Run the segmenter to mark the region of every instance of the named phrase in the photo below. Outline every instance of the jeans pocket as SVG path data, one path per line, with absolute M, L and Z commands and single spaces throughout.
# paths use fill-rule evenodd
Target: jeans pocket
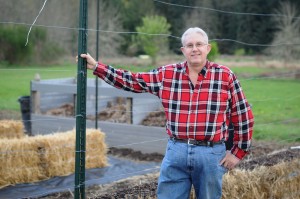
M 221 145 L 216 145 L 212 147 L 211 148 L 211 153 L 215 155 L 225 155 L 226 151 L 225 145 L 223 144 Z

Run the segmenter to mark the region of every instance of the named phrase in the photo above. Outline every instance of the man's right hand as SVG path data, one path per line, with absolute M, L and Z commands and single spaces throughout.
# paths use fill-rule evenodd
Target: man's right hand
M 91 57 L 88 53 L 86 54 L 82 54 L 80 55 L 81 57 L 86 59 L 87 63 L 87 69 L 93 70 L 95 67 L 97 63 L 93 57 Z

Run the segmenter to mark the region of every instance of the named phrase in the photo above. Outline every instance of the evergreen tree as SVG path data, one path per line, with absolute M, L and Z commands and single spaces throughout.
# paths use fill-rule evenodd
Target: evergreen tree
M 116 0 L 120 2 L 120 13 L 122 17 L 121 17 L 124 30 L 131 32 L 135 31 L 137 26 L 140 26 L 142 23 L 142 18 L 148 15 L 154 15 L 155 11 L 153 1 L 128 0 Z M 131 42 L 132 40 L 132 35 L 130 34 L 125 34 L 123 35 L 124 41 L 121 46 L 121 49 L 123 53 L 128 55 L 132 55 L 137 52 L 134 51 L 136 50 L 131 50 L 133 45 Z
M 194 9 L 190 8 L 187 8 L 179 6 L 175 6 L 159 3 L 157 2 L 154 4 L 159 13 L 159 15 L 165 16 L 168 22 L 171 26 L 170 30 L 172 35 L 179 37 L 181 37 L 185 27 L 185 23 L 183 20 L 183 15 L 186 13 L 190 13 Z M 181 43 L 180 39 L 174 38 L 170 38 L 170 49 L 175 52 L 179 54 L 181 54 L 180 47 L 181 47 Z M 188 6 L 194 6 L 195 1 L 193 0 L 183 0 L 179 1 L 173 0 L 164 0 L 164 2 L 174 4 L 178 4 Z
M 235 40 L 236 39 L 237 29 L 237 22 L 238 16 L 234 14 L 230 14 L 221 12 L 217 12 L 217 15 L 218 31 L 215 36 L 215 38 L 220 39 L 231 39 Z M 214 4 L 214 8 L 221 11 L 232 12 L 237 12 L 241 11 L 237 4 L 239 0 L 229 0 L 227 1 L 222 1 Z M 236 46 L 236 43 L 231 42 L 227 41 L 222 41 L 218 40 L 217 43 L 218 43 L 219 51 L 224 54 L 232 54 Z
M 272 17 L 268 16 L 248 15 L 241 15 L 238 20 L 239 22 L 237 30 L 237 40 L 248 43 L 255 44 L 269 44 L 272 40 L 274 29 L 274 24 L 272 20 Z M 273 9 L 278 1 L 279 0 L 271 0 L 262 2 L 261 0 L 245 0 L 240 2 L 241 11 L 245 13 L 253 13 L 268 14 L 272 13 Z M 244 48 L 248 54 L 257 53 L 261 52 L 265 48 L 256 46 L 245 45 Z

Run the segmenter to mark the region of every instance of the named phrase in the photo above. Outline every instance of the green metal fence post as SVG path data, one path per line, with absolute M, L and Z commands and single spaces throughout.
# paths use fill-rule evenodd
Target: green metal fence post
M 96 24 L 97 22 L 96 27 L 97 31 L 96 32 L 96 59 L 99 60 L 99 16 L 100 10 L 99 12 L 100 8 L 100 0 L 97 0 L 97 17 Z M 95 80 L 95 86 L 96 84 L 95 89 L 95 129 L 98 129 L 98 78 L 96 75 Z
M 87 76 L 86 61 L 80 57 L 80 54 L 87 53 L 87 12 L 88 14 L 87 0 L 80 0 L 79 30 L 78 43 L 78 63 L 77 86 L 77 91 L 76 114 L 76 141 L 75 164 L 75 192 L 74 199 L 85 199 L 85 160 L 86 138 L 86 92 Z

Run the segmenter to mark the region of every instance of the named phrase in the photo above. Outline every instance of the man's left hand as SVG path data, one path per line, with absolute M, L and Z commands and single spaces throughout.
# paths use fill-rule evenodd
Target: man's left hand
M 224 158 L 220 161 L 220 165 L 222 165 L 229 170 L 233 169 L 240 161 L 240 159 L 239 159 L 235 156 L 229 151 L 226 151 L 226 154 Z

